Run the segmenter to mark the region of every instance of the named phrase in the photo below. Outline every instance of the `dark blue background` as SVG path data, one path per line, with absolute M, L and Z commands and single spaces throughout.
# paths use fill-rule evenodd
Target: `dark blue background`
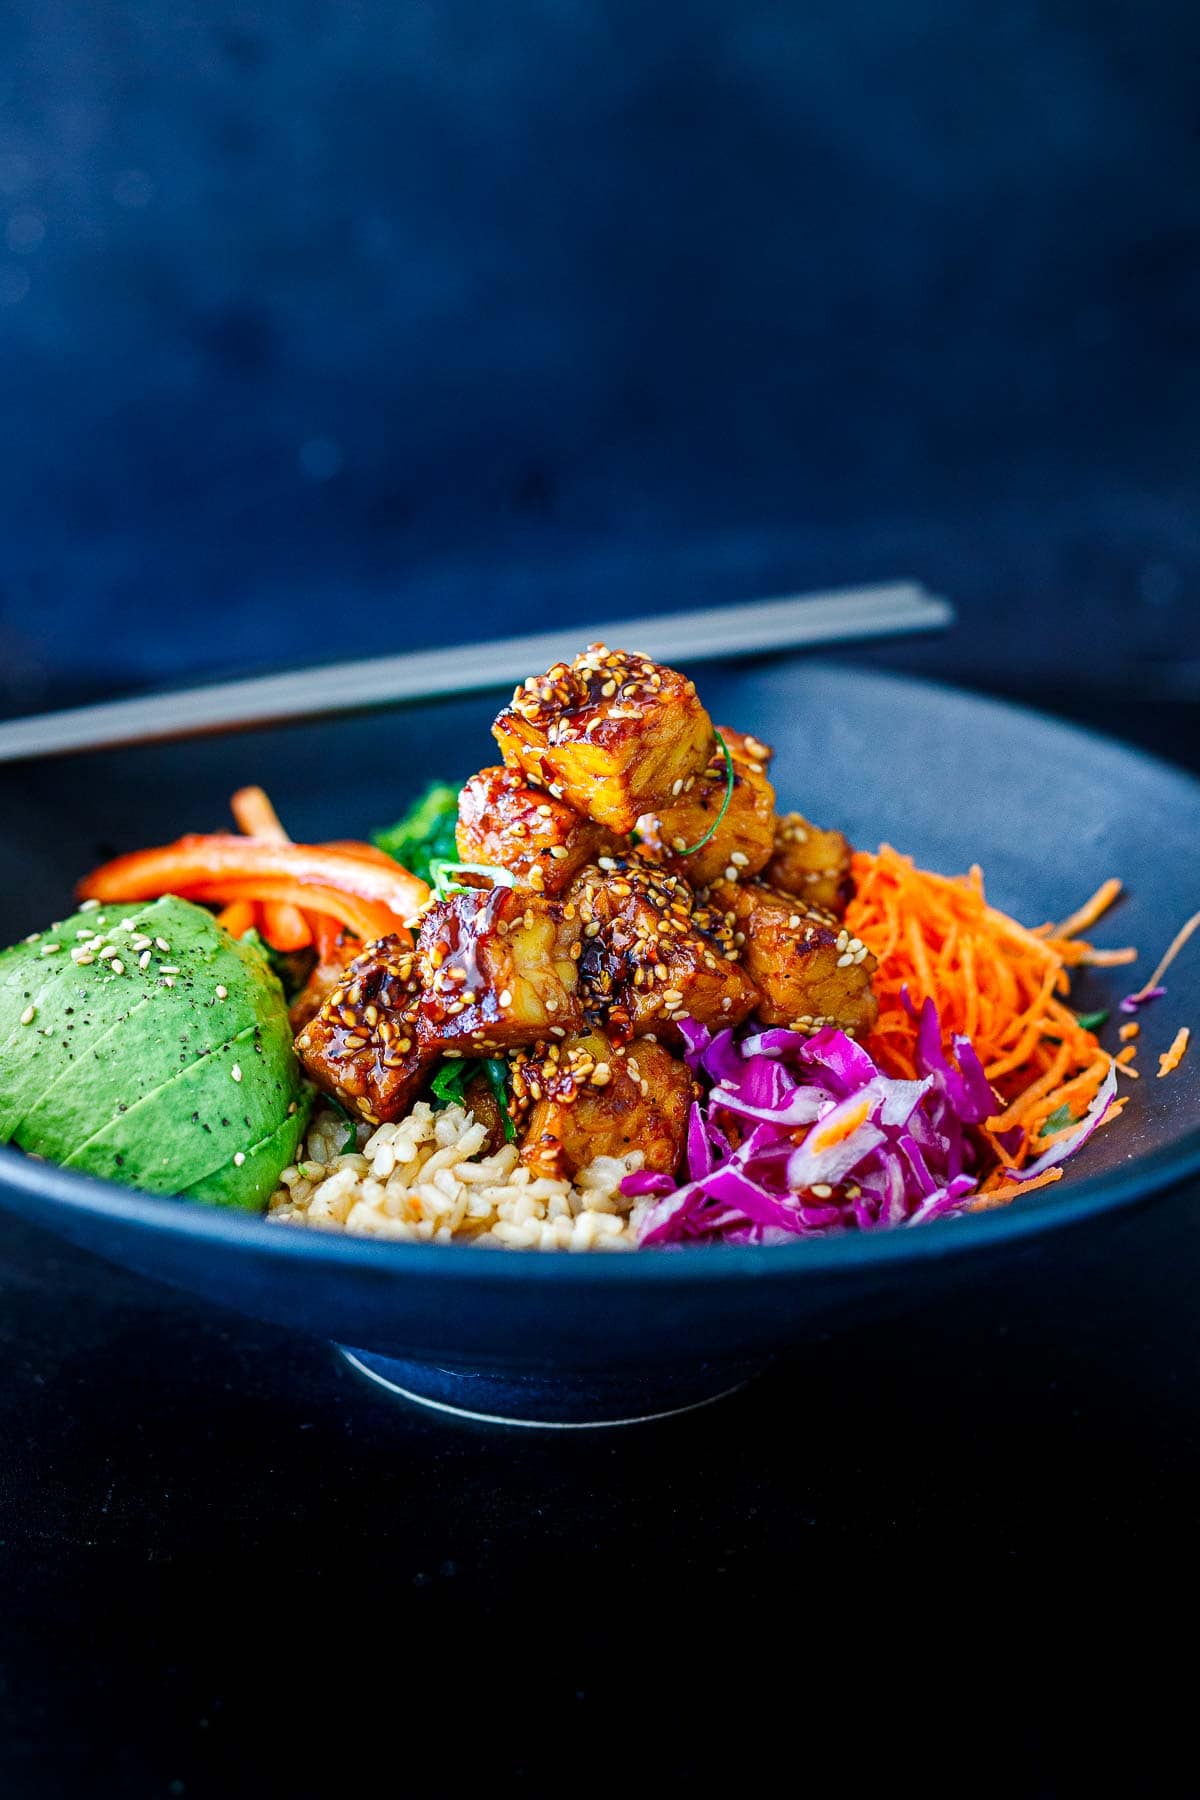
M 1132 6 L 1112 0 L 855 0 L 826 11 L 777 0 L 659 6 L 633 0 L 510 0 L 504 7 L 314 0 L 226 8 L 187 0 L 8 0 L 0 24 L 0 701 L 9 710 L 179 675 L 519 629 L 557 612 L 573 620 L 874 577 L 916 574 L 961 602 L 965 630 L 920 654 L 922 665 L 998 685 L 1096 682 L 1186 697 L 1200 691 L 1198 418 L 1200 414 L 1200 9 L 1176 0 Z

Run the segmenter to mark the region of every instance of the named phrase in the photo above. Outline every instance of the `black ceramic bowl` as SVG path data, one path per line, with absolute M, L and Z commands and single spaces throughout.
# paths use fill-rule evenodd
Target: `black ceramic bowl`
M 926 1303 L 973 1256 L 994 1259 L 997 1279 L 1015 1278 L 1008 1249 L 1058 1227 L 1089 1220 L 1176 1185 L 1200 1166 L 1200 1057 L 1189 1058 L 1169 1081 L 1154 1080 L 1155 1056 L 1182 1022 L 1200 1019 L 1200 955 L 1175 965 L 1167 998 L 1143 1013 L 1142 1078 L 1118 1127 L 1097 1134 L 1061 1181 L 1004 1210 L 928 1227 L 767 1248 L 722 1248 L 585 1256 L 360 1241 L 149 1197 L 0 1151 L 0 1203 L 115 1262 L 255 1315 L 346 1345 L 365 1371 L 411 1395 L 485 1416 L 566 1424 L 645 1416 L 697 1403 L 735 1385 L 778 1350 L 864 1311 Z M 1148 972 L 1149 962 L 1195 906 L 1200 787 L 1180 773 L 1096 736 L 961 692 L 845 668 L 791 660 L 702 676 L 702 691 L 713 713 L 774 743 L 779 800 L 846 829 L 858 843 L 893 842 L 936 870 L 955 871 L 981 860 L 994 902 L 1030 922 L 1066 915 L 1110 873 L 1123 876 L 1130 894 L 1096 936 L 1143 947 L 1140 969 L 1085 979 L 1076 992 L 1084 1007 L 1110 1002 Z M 432 776 L 461 777 L 491 758 L 488 702 L 471 701 L 341 722 L 3 770 L 5 881 L 0 910 L 0 940 L 8 942 L 65 911 L 74 877 L 114 851 L 225 825 L 229 792 L 249 780 L 265 784 L 295 836 L 309 841 L 362 833 L 394 817 Z

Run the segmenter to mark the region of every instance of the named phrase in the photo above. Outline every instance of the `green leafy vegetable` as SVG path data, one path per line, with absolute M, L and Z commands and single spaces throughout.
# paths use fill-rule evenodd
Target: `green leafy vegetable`
M 1057 1108 L 1044 1122 L 1039 1129 L 1038 1136 L 1044 1140 L 1069 1127 L 1077 1122 L 1075 1116 L 1068 1105 L 1064 1103 Z
M 403 817 L 395 825 L 372 833 L 372 841 L 379 849 L 432 886 L 431 865 L 434 861 L 453 859 L 457 853 L 456 834 L 458 790 L 442 783 L 431 785 Z
M 508 1065 L 502 1058 L 474 1059 L 447 1059 L 443 1060 L 431 1083 L 431 1095 L 438 1110 L 451 1105 L 467 1106 L 466 1087 L 477 1073 L 482 1073 L 488 1082 L 500 1110 L 505 1141 L 516 1140 L 516 1128 L 509 1114 Z
M 1083 1029 L 1095 1032 L 1110 1018 L 1110 1010 L 1106 1008 L 1076 1015 L 1078 1023 Z
M 728 810 L 736 784 L 736 776 L 732 755 L 720 732 L 714 734 L 724 756 L 726 768 L 726 793 L 720 810 L 712 825 L 697 842 L 676 853 L 685 856 L 694 854 L 706 845 L 719 828 Z

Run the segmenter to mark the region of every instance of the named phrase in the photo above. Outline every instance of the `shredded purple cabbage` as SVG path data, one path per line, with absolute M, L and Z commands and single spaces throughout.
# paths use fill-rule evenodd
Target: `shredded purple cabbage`
M 921 1224 L 960 1213 L 979 1185 L 974 1130 L 1002 1106 L 968 1037 L 953 1037 L 953 1059 L 944 1052 L 937 1010 L 929 999 L 918 1012 L 904 999 L 917 1026 L 917 1081 L 886 1077 L 863 1047 L 837 1029 L 825 1028 L 810 1037 L 778 1028 L 737 1039 L 729 1029 L 714 1035 L 691 1019 L 681 1021 L 688 1064 L 711 1088 L 690 1110 L 686 1142 L 686 1181 L 642 1170 L 625 1178 L 621 1192 L 630 1197 L 654 1197 L 641 1220 L 639 1240 L 645 1246 L 711 1241 L 764 1244 L 800 1237 Z M 1116 1093 L 1112 1074 L 1077 1131 L 1013 1178 L 1028 1180 L 1077 1150 L 1103 1121 Z
M 1151 988 L 1137 991 L 1126 996 L 1119 1001 L 1119 1009 L 1122 1013 L 1131 1014 L 1135 1013 L 1143 1006 L 1164 996 L 1167 990 L 1164 986 L 1158 985 Z

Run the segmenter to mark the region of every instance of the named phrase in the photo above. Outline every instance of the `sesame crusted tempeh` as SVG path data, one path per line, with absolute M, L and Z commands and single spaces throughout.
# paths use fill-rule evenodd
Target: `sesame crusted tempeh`
M 764 879 L 773 886 L 840 917 L 853 893 L 851 873 L 851 846 L 841 831 L 821 829 L 813 825 L 799 812 L 791 812 L 781 816 L 777 823 L 773 853 L 765 871 Z
M 760 882 L 737 884 L 723 880 L 712 885 L 708 900 L 742 943 L 742 962 L 761 992 L 755 1013 L 765 1023 L 811 1032 L 831 1024 L 851 1035 L 866 1036 L 874 1024 L 879 1008 L 870 984 L 877 962 L 864 945 L 848 933 L 832 915 Z
M 609 832 L 542 788 L 531 788 L 519 771 L 498 764 L 481 770 L 466 783 L 460 796 L 456 846 L 464 862 L 502 866 L 521 884 L 552 897 L 561 894 L 583 866 L 613 846 Z
M 599 1031 L 555 1045 L 541 1045 L 527 1057 L 513 1059 L 512 1083 L 518 1109 L 524 1116 L 521 1159 L 538 1175 L 572 1174 L 599 1156 L 621 1156 L 632 1150 L 642 1151 L 645 1168 L 673 1174 L 682 1158 L 694 1081 L 687 1067 L 658 1044 L 642 1040 L 624 1050 Z
M 568 1034 L 583 1023 L 575 953 L 581 931 L 576 908 L 525 889 L 499 886 L 489 890 L 471 889 L 429 906 L 423 917 L 418 947 L 418 961 L 423 990 L 418 1011 L 421 1044 L 459 1055 L 488 1055 L 505 1047 Z
M 701 774 L 674 783 L 672 797 L 657 809 L 657 816 L 639 825 L 651 846 L 659 851 L 667 865 L 686 875 L 693 886 L 702 886 L 723 875 L 732 880 L 745 880 L 759 873 L 769 861 L 775 845 L 775 793 L 765 769 L 773 751 L 757 739 L 722 726 L 717 729 L 729 751 L 733 769 L 733 785 L 730 791 L 727 762 L 718 744 Z M 701 842 L 719 818 L 720 822 L 705 843 Z
M 411 1108 L 437 1059 L 437 1052 L 418 1043 L 416 1016 L 421 987 L 413 950 L 396 937 L 384 937 L 367 946 L 349 967 L 296 1039 L 296 1051 L 309 1079 L 373 1124 L 393 1120 Z
M 521 770 L 527 781 L 619 834 L 630 833 L 641 816 L 669 798 L 675 783 L 699 774 L 706 767 L 714 745 L 713 728 L 692 681 L 641 656 L 595 644 L 569 664 L 561 663 L 522 684 L 492 727 L 506 764 Z

